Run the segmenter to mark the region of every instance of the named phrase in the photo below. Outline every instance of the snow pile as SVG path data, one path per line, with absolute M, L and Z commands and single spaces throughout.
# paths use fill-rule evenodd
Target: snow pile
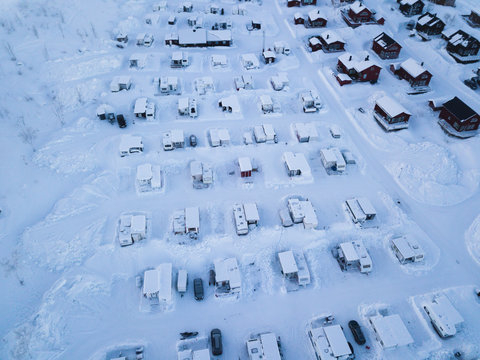
M 465 237 L 467 248 L 470 254 L 476 262 L 480 264 L 480 214 L 473 222 L 465 233 Z
M 478 184 L 478 178 L 475 184 L 465 183 L 465 179 L 462 172 L 459 168 L 455 158 L 449 150 L 438 145 L 428 142 L 411 144 L 395 159 L 384 165 L 401 188 L 417 201 L 433 205 L 442 206 L 452 205 L 461 202 L 470 196 Z

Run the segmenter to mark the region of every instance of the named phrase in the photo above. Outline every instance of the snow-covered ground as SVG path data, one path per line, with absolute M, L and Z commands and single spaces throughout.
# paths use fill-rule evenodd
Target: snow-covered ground
M 447 136 L 437 123 L 437 115 L 428 108 L 427 99 L 458 96 L 479 112 L 479 95 L 461 83 L 479 64 L 459 65 L 446 52 L 440 37 L 428 42 L 409 36 L 404 24 L 410 19 L 400 14 L 396 0 L 365 0 L 386 21 L 384 26 L 372 25 L 349 29 L 329 0 L 317 0 L 328 19 L 327 29 L 335 30 L 347 42 L 346 50 L 354 54 L 365 51 L 383 67 L 378 84 L 362 83 L 340 87 L 334 77 L 338 54 L 309 53 L 304 45 L 309 36 L 325 31 L 292 24 L 294 12 L 306 13 L 315 7 L 287 8 L 283 0 L 245 2 L 246 15 L 231 15 L 235 0 L 217 1 L 225 10 L 225 16 L 204 13 L 209 1 L 193 1 L 194 15 L 202 15 L 206 28 L 225 18 L 232 20 L 233 47 L 183 49 L 192 63 L 184 69 L 171 69 L 170 56 L 178 48 L 164 45 L 164 35 L 187 27 L 188 13 L 176 12 L 180 2 L 170 1 L 155 25 L 143 22 L 156 0 L 99 1 L 1 1 L 0 34 L 4 51 L 0 53 L 1 100 L 0 165 L 0 238 L 1 242 L 0 359 L 104 359 L 112 350 L 143 345 L 147 359 L 174 359 L 180 331 L 197 331 L 204 337 L 215 327 L 223 331 L 224 359 L 248 359 L 245 342 L 252 334 L 270 330 L 280 337 L 284 359 L 314 359 L 314 355 L 306 332 L 310 318 L 332 312 L 354 348 L 358 359 L 451 359 L 454 350 L 461 350 L 469 360 L 480 356 L 480 305 L 472 289 L 480 283 L 480 190 L 480 136 L 462 140 Z M 422 62 L 433 75 L 430 93 L 407 96 L 408 83 L 397 79 L 388 69 L 390 61 L 380 59 L 370 50 L 372 39 L 385 30 L 403 46 L 399 61 L 412 57 Z M 136 285 L 136 277 L 166 261 L 173 264 L 175 281 L 178 268 L 189 272 L 189 287 L 183 298 L 173 289 L 173 302 L 167 307 L 150 306 Z M 440 340 L 420 307 L 423 300 L 444 292 L 467 321 L 453 339 Z M 414 340 L 413 345 L 383 351 L 367 319 L 379 310 L 400 315 Z M 207 276 L 216 259 L 236 257 L 243 278 L 240 298 L 216 298 Z M 295 292 L 285 292 L 277 252 L 302 249 L 311 274 L 311 284 Z M 412 113 L 409 129 L 386 134 L 372 116 L 374 101 L 385 94 L 394 98 Z M 331 251 L 339 242 L 362 239 L 373 261 L 373 270 L 368 276 L 355 271 L 342 272 Z M 278 212 L 292 195 L 309 199 L 317 211 L 318 227 L 308 230 L 301 224 L 282 228 Z M 139 212 L 147 215 L 147 238 L 123 248 L 116 237 L 120 215 Z M 458 0 L 455 9 L 427 3 L 426 9 L 439 15 L 452 28 L 461 28 L 480 39 L 480 30 L 470 28 L 461 16 L 478 6 L 476 0 Z M 390 239 L 400 236 L 415 238 L 426 254 L 423 263 L 401 265 L 390 248 Z M 193 205 L 200 208 L 200 232 L 197 240 L 173 233 L 173 213 Z M 256 202 L 260 217 L 259 226 L 242 237 L 236 235 L 232 204 Z M 263 20 L 266 47 L 281 39 L 290 45 L 291 55 L 278 54 L 276 64 L 264 65 L 260 58 L 263 31 L 248 31 L 246 25 L 253 17 Z M 136 192 L 136 168 L 145 163 L 161 166 L 163 185 L 161 191 L 145 194 Z M 319 150 L 330 147 L 351 151 L 356 161 L 341 174 L 328 174 L 322 164 Z M 343 202 L 359 195 L 369 198 L 378 214 L 370 225 L 355 225 Z M 162 134 L 175 128 L 197 136 L 199 146 L 163 151 Z M 212 165 L 214 183 L 206 189 L 193 189 L 189 165 L 194 159 Z M 312 175 L 288 178 L 282 158 L 286 151 L 305 154 Z M 262 124 L 273 124 L 279 142 L 244 145 L 243 134 Z M 141 135 L 145 152 L 120 158 L 118 148 L 123 134 Z M 128 120 L 125 130 L 98 119 L 94 113 L 100 104 L 108 104 Z M 178 76 L 183 95 L 159 96 L 154 77 Z M 157 106 L 155 120 L 134 119 L 133 105 L 142 96 Z M 291 124 L 313 121 L 319 139 L 299 144 Z M 324 105 L 314 114 L 303 113 L 299 94 L 314 89 Z M 177 105 L 180 96 L 196 98 L 199 117 L 178 116 Z M 227 128 L 231 138 L 229 146 L 210 147 L 209 129 Z M 356 345 L 346 323 L 353 318 L 360 322 L 367 339 L 366 346 Z M 259 168 L 249 179 L 241 178 L 237 161 L 241 156 L 249 156 Z M 130 75 L 133 84 L 130 91 L 110 92 L 110 81 L 117 75 Z M 235 94 L 240 104 L 240 113 L 222 113 L 217 100 Z M 199 96 L 193 81 L 204 76 L 212 77 L 215 90 Z M 246 53 L 253 53 L 260 59 L 260 69 L 244 70 L 239 57 Z M 235 91 L 234 76 L 252 75 L 255 89 Z M 269 78 L 286 71 L 290 85 L 282 91 L 274 91 Z M 205 301 L 194 301 L 192 281 L 198 276 L 204 279 Z M 259 96 L 270 95 L 280 111 L 264 115 Z M 134 45 L 139 32 L 150 32 L 155 39 L 151 48 Z M 146 54 L 146 67 L 139 69 L 129 68 L 129 57 L 135 53 Z M 113 38 L 120 31 L 128 34 L 130 41 L 124 49 L 116 48 Z M 228 65 L 222 69 L 211 66 L 211 55 L 227 55 Z M 343 134 L 338 140 L 329 135 L 332 124 Z M 166 25 L 171 14 L 177 17 L 176 25 Z

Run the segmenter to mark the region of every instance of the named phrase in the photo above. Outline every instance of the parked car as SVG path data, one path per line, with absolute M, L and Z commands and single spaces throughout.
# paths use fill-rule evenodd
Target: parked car
M 199 301 L 203 300 L 204 298 L 204 294 L 203 281 L 201 278 L 198 278 L 194 279 L 194 295 L 196 300 Z
M 215 278 L 216 274 L 214 269 L 210 269 L 209 274 L 209 286 L 215 285 Z
M 197 145 L 197 140 L 196 136 L 192 134 L 192 136 L 191 134 L 189 138 L 190 146 L 192 147 L 196 147 Z
M 353 320 L 349 321 L 348 325 L 357 344 L 362 345 L 364 345 L 366 342 L 363 332 L 360 327 L 360 326 L 357 321 Z
M 117 121 L 119 128 L 125 128 L 127 126 L 126 123 L 124 116 L 122 114 L 118 114 L 117 117 Z
M 211 342 L 212 354 L 215 356 L 222 355 L 223 352 L 222 337 L 221 331 L 218 329 L 213 329 L 211 332 Z
M 477 85 L 476 81 L 474 81 L 470 79 L 466 79 L 465 81 L 464 79 L 464 84 L 474 90 L 476 90 L 478 86 Z

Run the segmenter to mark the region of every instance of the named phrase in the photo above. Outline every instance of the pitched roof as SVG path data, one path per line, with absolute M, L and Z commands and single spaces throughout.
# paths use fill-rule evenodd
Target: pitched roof
M 392 45 L 396 43 L 396 41 L 384 32 L 382 32 L 382 33 L 375 37 L 374 40 L 376 42 L 381 46 L 384 48 L 387 48 Z
M 443 106 L 445 108 L 451 113 L 456 116 L 459 120 L 465 120 L 471 117 L 476 114 L 476 112 L 457 97 L 454 97 L 454 98 L 444 103 Z
M 401 68 L 402 68 L 413 77 L 416 78 L 422 74 L 427 71 L 423 66 L 423 65 L 418 63 L 418 62 L 411 58 L 410 58 L 400 64 Z

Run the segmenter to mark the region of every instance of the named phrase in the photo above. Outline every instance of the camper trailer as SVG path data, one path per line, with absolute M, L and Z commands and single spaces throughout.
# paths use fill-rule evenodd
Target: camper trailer
M 148 120 L 153 120 L 155 115 L 155 104 L 144 97 L 137 99 L 134 106 L 134 113 L 135 117 L 140 118 L 144 118 Z
M 189 66 L 189 61 L 188 54 L 184 52 L 180 51 L 176 51 L 172 53 L 170 65 L 173 68 L 181 68 Z
M 171 302 L 172 298 L 172 263 L 164 263 L 159 265 L 156 269 L 150 270 L 145 271 L 144 275 L 143 288 L 142 290 L 143 296 L 151 300 L 153 299 L 167 303 Z
M 183 130 L 177 129 L 175 129 L 170 131 L 163 134 L 162 142 L 164 150 L 167 151 L 185 147 L 185 139 Z
M 189 208 L 185 208 L 185 232 L 188 234 L 193 234 L 197 235 L 199 232 L 199 224 L 200 222 L 199 211 L 198 207 L 187 207 Z
M 240 89 L 249 90 L 253 89 L 253 77 L 250 75 L 243 75 L 239 77 L 235 77 L 234 80 L 236 90 L 239 91 Z
M 152 166 L 151 164 L 147 163 L 146 164 L 142 164 L 137 167 L 136 181 L 138 192 L 144 192 L 157 191 L 161 188 L 162 184 L 160 167 L 157 165 Z
M 416 240 L 412 238 L 398 237 L 391 239 L 391 248 L 401 264 L 419 262 L 424 260 L 424 253 L 422 249 Z
M 360 240 L 356 240 L 342 243 L 336 247 L 336 257 L 339 264 L 342 270 L 348 270 L 352 268 L 356 268 L 362 273 L 368 274 L 372 269 L 372 261 L 362 241 Z
M 376 211 L 370 202 L 367 198 L 362 197 L 360 198 L 355 198 L 346 200 L 346 204 L 347 208 L 352 215 L 352 219 L 354 223 L 364 223 L 365 221 L 369 221 L 374 219 L 376 215 Z
M 127 246 L 146 238 L 146 230 L 147 224 L 145 215 L 129 215 L 123 215 L 120 217 L 118 231 L 118 238 L 121 246 Z
M 287 279 L 293 281 L 300 286 L 305 286 L 310 284 L 310 274 L 303 252 L 294 252 L 291 250 L 287 251 L 278 253 L 279 263 L 280 261 L 282 275 Z
M 259 334 L 251 337 L 246 343 L 249 360 L 263 360 L 261 359 L 270 360 L 283 360 L 280 351 L 280 340 L 275 334 L 270 332 Z
M 339 172 L 344 172 L 346 169 L 346 162 L 343 155 L 338 148 L 331 148 L 327 149 L 320 149 L 321 160 L 326 170 L 330 169 Z
M 110 88 L 111 92 L 118 92 L 122 90 L 129 90 L 131 86 L 131 80 L 130 76 L 115 76 L 110 84 Z
M 228 259 L 217 260 L 214 262 L 215 274 L 215 295 L 220 296 L 238 294 L 241 292 L 241 285 L 242 285 L 240 272 L 236 258 L 226 258 Z
M 255 203 L 246 203 L 242 204 L 234 204 L 233 209 L 236 229 L 237 235 L 247 235 L 250 229 L 257 226 L 260 219 L 259 216 L 257 206 Z
M 314 228 L 318 226 L 318 221 L 315 210 L 313 206 L 309 200 L 303 200 L 296 198 L 292 198 L 287 200 L 287 206 L 291 219 L 295 223 L 303 223 L 305 229 L 310 229 Z
M 139 153 L 143 152 L 144 147 L 143 146 L 142 138 L 140 136 L 124 135 L 123 134 L 119 147 L 119 152 L 121 157 L 123 157 L 133 153 Z
M 221 128 L 219 129 L 215 128 L 209 130 L 210 138 L 210 142 L 212 147 L 223 146 L 227 146 L 230 142 L 230 137 L 229 133 L 227 129 Z
M 210 166 L 199 161 L 192 161 L 190 164 L 190 171 L 192 178 L 194 188 L 205 188 L 209 186 L 209 185 L 213 183 L 213 172 Z
M 439 295 L 434 298 L 423 306 L 425 311 L 429 317 L 434 328 L 441 338 L 453 337 L 456 334 L 459 327 L 464 321 L 463 317 L 459 313 L 453 306 L 449 300 L 445 295 Z
M 351 360 L 356 358 L 351 349 L 341 326 L 337 324 L 333 324 L 334 319 L 332 315 L 327 317 L 311 321 L 308 331 L 308 336 L 312 345 L 315 355 L 318 360 Z
M 188 274 L 186 270 L 183 269 L 179 269 L 177 275 L 177 291 L 183 296 L 187 290 L 188 276 Z
M 322 104 L 319 98 L 310 91 L 306 91 L 308 92 L 305 92 L 300 95 L 304 113 L 310 113 L 315 112 L 320 109 L 321 109 L 323 105 Z

